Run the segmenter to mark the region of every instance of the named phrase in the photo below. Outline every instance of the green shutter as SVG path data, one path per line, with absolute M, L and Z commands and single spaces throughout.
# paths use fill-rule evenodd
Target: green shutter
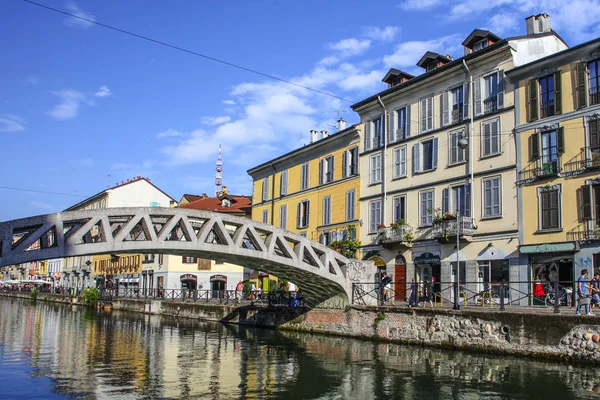
M 558 153 L 562 154 L 565 151 L 564 146 L 564 127 L 559 127 L 557 131 L 557 149 Z
M 561 114 L 562 112 L 562 97 L 561 76 L 561 72 L 560 70 L 554 74 L 554 92 L 555 90 L 554 99 L 554 110 L 555 114 Z
M 595 120 L 591 120 L 590 119 L 588 128 L 589 130 L 590 143 L 589 144 L 592 149 L 597 149 L 600 145 L 600 120 L 596 119 Z
M 529 162 L 533 162 L 537 160 L 539 157 L 539 134 L 535 133 L 530 136 L 529 141 Z
M 537 120 L 539 118 L 538 101 L 538 83 L 537 79 L 531 79 L 528 84 L 528 110 L 529 122 Z
M 586 63 L 577 63 L 576 66 L 576 72 L 575 76 L 576 82 L 576 93 L 577 105 L 576 103 L 577 108 L 581 108 L 587 106 L 586 74 Z

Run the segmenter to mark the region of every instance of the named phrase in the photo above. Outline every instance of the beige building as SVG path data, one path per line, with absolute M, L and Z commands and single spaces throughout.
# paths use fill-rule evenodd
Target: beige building
M 404 282 L 435 279 L 434 291 L 444 290 L 447 286 L 438 282 L 474 282 L 465 291 L 481 291 L 487 283 L 519 278 L 518 230 L 516 181 L 515 106 L 512 84 L 505 79 L 505 71 L 568 48 L 562 39 L 550 28 L 548 16 L 544 14 L 527 18 L 527 35 L 503 39 L 487 31 L 476 29 L 462 43 L 465 55 L 458 59 L 428 51 L 417 63 L 424 73 L 416 77 L 393 68 L 384 78 L 387 89 L 354 105 L 366 127 L 360 155 L 361 185 L 360 207 L 363 220 L 361 235 L 365 257 L 384 265 L 398 284 L 395 289 L 399 294 L 405 290 Z M 448 290 L 443 297 L 453 298 Z

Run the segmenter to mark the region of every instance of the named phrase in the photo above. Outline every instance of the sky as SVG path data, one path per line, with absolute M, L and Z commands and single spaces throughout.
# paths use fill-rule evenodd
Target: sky
M 572 46 L 600 36 L 600 0 L 497 0 L 489 3 L 478 0 L 404 0 L 367 2 L 355 0 L 329 0 L 178 1 L 114 0 L 94 1 L 32 0 L 44 5 L 233 64 L 334 95 L 324 95 L 45 9 L 21 0 L 0 1 L 0 157 L 3 171 L 0 175 L 0 221 L 62 211 L 88 197 L 135 176 L 146 177 L 178 201 L 185 193 L 214 195 L 214 177 L 218 146 L 222 145 L 223 182 L 233 194 L 252 195 L 252 181 L 246 170 L 309 143 L 310 129 L 335 131 L 335 121 L 341 117 L 351 124 L 360 120 L 349 106 L 386 88 L 381 79 L 391 67 L 421 75 L 416 63 L 427 50 L 459 57 L 463 54 L 461 43 L 474 28 L 489 30 L 502 37 L 525 35 L 525 17 L 544 12 L 550 14 L 552 27 Z

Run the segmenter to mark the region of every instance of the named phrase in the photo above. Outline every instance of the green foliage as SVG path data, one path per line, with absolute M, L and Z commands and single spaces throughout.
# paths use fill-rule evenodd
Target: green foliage
M 37 287 L 33 287 L 30 293 L 30 296 L 33 301 L 37 301 L 36 300 L 39 293 L 39 289 Z
M 379 324 L 381 322 L 386 319 L 386 315 L 384 311 L 379 311 L 375 319 L 375 325 Z
M 249 281 L 245 281 L 243 284 L 243 293 L 248 296 L 251 292 L 251 282 Z
M 347 239 L 340 241 L 334 241 L 328 246 L 332 249 L 343 255 L 348 258 L 354 258 L 358 249 L 361 244 L 360 240 Z
M 405 237 L 406 241 L 410 242 L 414 241 L 414 234 L 410 232 L 409 232 L 405 234 Z
M 279 282 L 279 288 L 281 288 L 286 291 L 287 291 L 288 285 L 288 281 L 285 279 L 280 279 Z
M 98 289 L 96 288 L 87 288 L 83 290 L 82 296 L 84 299 L 87 306 L 92 307 L 96 306 L 98 302 L 100 299 L 100 293 Z
M 278 287 L 277 285 L 277 281 L 270 279 L 269 280 L 268 287 L 268 291 L 270 292 L 274 292 L 276 291 Z

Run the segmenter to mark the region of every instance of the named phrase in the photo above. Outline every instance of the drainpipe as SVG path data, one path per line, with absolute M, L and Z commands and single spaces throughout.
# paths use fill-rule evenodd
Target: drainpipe
M 271 209 L 270 224 L 274 226 L 274 211 L 275 205 L 274 201 L 275 191 L 275 180 L 276 170 L 273 165 L 272 162 L 268 162 L 271 167 L 273 171 L 271 182 Z
M 467 65 L 463 58 L 462 63 L 468 74 L 470 79 L 470 93 L 469 100 L 470 104 L 469 111 L 470 118 L 469 133 L 469 139 L 468 137 L 470 151 L 469 162 L 470 178 L 470 182 L 471 194 L 470 192 L 471 211 L 473 224 L 473 228 L 476 228 L 475 222 L 474 191 L 474 173 L 473 169 L 474 151 L 473 135 L 474 103 L 474 96 L 473 77 L 470 70 Z
M 386 187 L 387 189 L 386 180 L 386 176 L 385 172 L 386 168 L 387 137 L 386 125 L 387 119 L 387 111 L 379 95 L 378 94 L 377 98 L 382 107 L 384 112 L 383 116 L 382 127 L 382 133 L 384 145 L 384 150 L 382 156 L 381 170 L 382 188 L 382 215 L 381 222 L 384 226 L 386 223 L 386 211 L 387 213 L 386 204 L 387 194 Z

